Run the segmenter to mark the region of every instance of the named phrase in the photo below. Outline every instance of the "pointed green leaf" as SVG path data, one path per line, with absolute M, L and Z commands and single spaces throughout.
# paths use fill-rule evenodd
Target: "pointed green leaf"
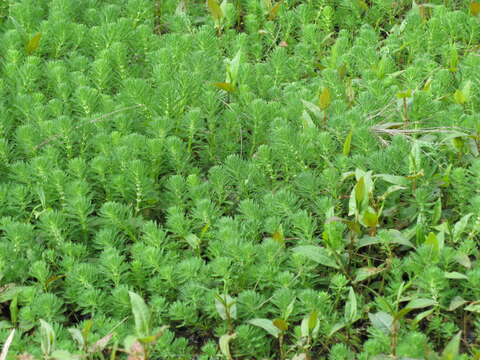
M 312 260 L 321 265 L 334 268 L 339 270 L 339 266 L 325 248 L 319 246 L 309 245 L 305 245 L 303 246 L 298 246 L 292 249 L 292 251 L 308 258 Z
M 135 293 L 131 291 L 129 293 L 131 305 L 132 312 L 134 316 L 135 325 L 137 336 L 141 337 L 145 337 L 150 335 L 150 313 L 148 308 L 142 297 Z
M 207 0 L 207 2 L 208 8 L 212 16 L 215 21 L 220 22 L 224 17 L 224 15 L 219 4 L 217 0 Z
M 460 343 L 461 331 L 460 331 L 453 337 L 447 345 L 442 353 L 441 358 L 441 360 L 454 360 L 458 358 L 459 354 Z
M 345 156 L 349 156 L 351 149 L 351 144 L 353 133 L 352 129 L 347 136 L 344 142 L 343 147 L 343 153 Z
M 334 324 L 331 329 L 328 335 L 328 337 L 330 337 L 343 328 L 347 325 L 345 322 L 340 322 L 335 324 Z
M 480 302 L 473 302 L 464 308 L 464 310 L 477 313 L 480 313 Z
M 418 323 L 419 322 L 428 316 L 432 314 L 432 313 L 436 310 L 432 308 L 432 309 L 427 310 L 422 312 L 415 316 L 414 323 Z
M 445 278 L 450 279 L 459 279 L 457 280 L 464 279 L 468 279 L 468 277 L 464 274 L 457 272 L 445 272 L 444 274 Z
M 354 283 L 357 283 L 369 278 L 378 274 L 384 270 L 383 268 L 369 267 L 362 267 L 357 270 L 355 280 L 354 278 Z
M 49 355 L 54 351 L 55 347 L 55 332 L 52 326 L 47 322 L 42 319 L 39 319 L 40 323 L 41 345 L 42 351 L 45 355 Z
M 453 311 L 467 303 L 467 301 L 463 299 L 463 298 L 459 296 L 455 296 L 451 301 L 449 307 L 448 306 L 448 311 Z
M 345 305 L 345 313 L 344 315 L 346 323 L 352 323 L 356 320 L 357 316 L 357 302 L 355 293 L 352 287 L 350 287 L 347 301 Z
M 403 176 L 399 176 L 387 174 L 378 174 L 374 175 L 375 178 L 379 178 L 394 185 L 403 186 L 408 186 L 409 182 L 407 178 Z
M 381 331 L 385 334 L 387 335 L 391 333 L 392 329 L 393 321 L 394 320 L 392 316 L 385 312 L 379 311 L 381 312 L 373 313 L 369 313 L 368 316 L 370 320 L 372 323 L 373 327 Z
M 454 242 L 458 242 L 461 240 L 461 236 L 465 231 L 468 225 L 469 220 L 473 215 L 474 214 L 470 213 L 464 216 L 457 222 L 456 223 L 453 230 L 453 240 Z
M 470 269 L 472 265 L 471 261 L 468 255 L 467 255 L 463 253 L 459 253 L 455 256 L 455 260 L 461 265 L 468 269 Z
M 272 321 L 268 319 L 263 319 L 257 318 L 249 321 L 247 322 L 253 325 L 261 328 L 268 332 L 268 333 L 276 338 L 278 338 L 281 332 L 280 329 L 275 326 Z
M 432 299 L 423 298 L 419 298 L 411 301 L 410 301 L 406 307 L 406 308 L 413 309 L 418 309 L 427 307 L 432 306 L 438 304 Z

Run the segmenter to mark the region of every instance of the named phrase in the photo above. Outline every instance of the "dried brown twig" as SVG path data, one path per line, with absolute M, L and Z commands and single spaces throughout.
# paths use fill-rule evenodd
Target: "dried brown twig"
M 370 128 L 374 133 L 385 146 L 390 143 L 380 135 L 387 135 L 392 137 L 397 135 L 401 135 L 411 140 L 412 135 L 419 134 L 451 134 L 460 133 L 468 136 L 468 130 L 463 128 L 457 127 L 438 127 L 422 128 L 414 129 L 404 128 L 405 123 L 401 122 L 394 122 L 390 123 L 378 124 Z

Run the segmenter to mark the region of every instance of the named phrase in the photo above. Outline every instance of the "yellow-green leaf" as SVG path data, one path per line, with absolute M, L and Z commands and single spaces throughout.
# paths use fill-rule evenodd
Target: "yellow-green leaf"
M 313 311 L 310 315 L 308 319 L 308 329 L 311 331 L 316 327 L 318 319 L 318 315 L 317 311 Z
M 475 2 L 477 1 L 470 3 L 470 11 L 473 16 L 478 16 L 480 13 L 480 2 Z
M 330 106 L 331 102 L 331 96 L 330 91 L 328 88 L 324 88 L 321 93 L 319 97 L 319 106 L 321 110 L 325 110 Z
M 410 89 L 408 89 L 404 91 L 401 91 L 396 94 L 397 98 L 402 99 L 411 97 L 412 93 L 412 90 Z
M 272 237 L 275 241 L 281 245 L 283 245 L 285 244 L 285 240 L 283 232 L 280 228 L 279 230 L 275 231 L 272 235 Z
M 269 11 L 269 15 L 268 16 L 269 20 L 274 20 L 278 15 L 279 10 L 281 5 L 283 2 L 283 0 L 281 0 L 275 4 Z
M 343 153 L 346 157 L 347 156 L 350 154 L 351 147 L 351 144 L 353 133 L 354 132 L 350 131 L 345 140 L 343 146 Z
M 217 82 L 213 84 L 216 87 L 225 91 L 232 93 L 235 91 L 235 87 L 230 83 L 226 82 Z
M 367 3 L 363 0 L 357 0 L 357 2 L 359 6 L 362 10 L 363 11 L 367 11 L 369 9 Z
M 454 99 L 455 103 L 462 105 L 463 104 L 467 102 L 467 98 L 466 97 L 462 90 L 458 89 L 457 89 L 454 94 Z
M 378 214 L 367 210 L 363 215 L 363 220 L 366 226 L 370 228 L 374 228 L 377 227 L 378 223 Z
M 211 14 L 215 21 L 220 21 L 223 19 L 224 15 L 220 6 L 217 0 L 208 0 L 207 2 L 209 10 Z
M 28 55 L 30 55 L 38 49 L 42 35 L 40 32 L 38 32 L 29 40 L 26 46 L 26 51 Z
M 357 204 L 361 204 L 363 202 L 365 195 L 366 191 L 365 186 L 365 178 L 363 177 L 361 177 L 355 186 L 355 199 L 357 203 Z
M 273 325 L 279 329 L 279 330 L 284 331 L 288 330 L 288 326 L 287 322 L 284 319 L 278 318 L 274 320 L 273 321 Z

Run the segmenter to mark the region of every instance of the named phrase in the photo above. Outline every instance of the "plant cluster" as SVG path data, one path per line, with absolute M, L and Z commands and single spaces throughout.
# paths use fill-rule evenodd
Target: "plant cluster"
M 480 230 L 480 17 L 480 3 L 467 0 L 214 0 L 8 0 L 0 3 L 0 336 L 3 349 L 0 359 L 203 359 L 349 360 L 354 359 L 480 359 L 480 269 L 478 265 Z

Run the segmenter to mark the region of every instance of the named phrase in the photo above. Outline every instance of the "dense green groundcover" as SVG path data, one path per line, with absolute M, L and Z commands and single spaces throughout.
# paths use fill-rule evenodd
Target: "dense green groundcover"
M 480 358 L 480 273 L 478 244 L 480 237 L 480 96 L 480 3 L 462 0 L 226 0 L 223 4 L 210 0 L 4 0 L 0 6 L 0 345 L 12 334 L 3 349 L 10 359 L 78 359 L 305 359 L 431 359 Z

